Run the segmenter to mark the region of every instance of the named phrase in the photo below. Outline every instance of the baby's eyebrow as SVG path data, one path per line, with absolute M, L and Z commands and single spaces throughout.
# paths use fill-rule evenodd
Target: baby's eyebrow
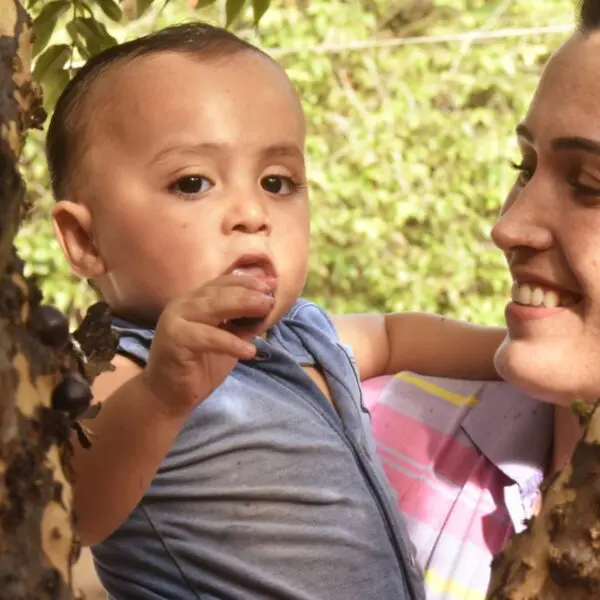
M 149 162 L 149 164 L 153 164 L 159 162 L 164 159 L 170 154 L 212 154 L 219 153 L 223 154 L 226 150 L 225 146 L 214 143 L 199 143 L 195 144 L 183 143 L 172 143 L 159 151 L 153 156 Z
M 181 154 L 196 154 L 200 155 L 215 154 L 225 154 L 231 149 L 228 145 L 208 142 L 194 144 L 182 143 L 177 143 L 171 144 L 161 150 L 152 157 L 149 164 L 154 164 L 161 161 L 170 154 L 178 153 Z M 297 144 L 291 142 L 289 143 L 277 144 L 265 147 L 260 150 L 260 155 L 263 160 L 284 157 L 290 157 L 298 159 L 304 163 L 304 154 Z
M 287 156 L 299 159 L 304 163 L 304 155 L 300 148 L 294 143 L 285 144 L 269 146 L 263 149 L 261 153 L 262 157 L 266 159 L 270 158 L 287 157 Z

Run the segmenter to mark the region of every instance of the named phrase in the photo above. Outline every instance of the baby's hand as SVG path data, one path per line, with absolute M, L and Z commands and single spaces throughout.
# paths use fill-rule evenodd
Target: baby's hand
M 152 395 L 166 411 L 178 413 L 191 410 L 223 382 L 238 361 L 251 359 L 257 350 L 249 340 L 259 332 L 275 303 L 270 286 L 250 276 L 236 274 L 219 277 L 188 296 L 171 302 L 162 313 L 157 326 L 148 362 L 142 376 Z M 249 327 L 240 326 L 235 324 L 248 323 Z

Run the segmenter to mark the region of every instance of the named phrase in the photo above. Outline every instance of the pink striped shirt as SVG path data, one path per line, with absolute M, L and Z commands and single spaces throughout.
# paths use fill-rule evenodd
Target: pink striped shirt
M 489 578 L 491 557 L 500 550 L 514 529 L 520 530 L 524 519 L 530 516 L 551 446 L 553 410 L 551 406 L 530 399 L 504 383 L 449 380 L 401 373 L 394 377 L 382 377 L 362 382 L 365 403 L 370 411 L 379 454 L 389 479 L 397 494 L 399 507 L 405 518 L 410 536 L 417 549 L 418 559 L 425 571 L 428 600 L 484 600 Z

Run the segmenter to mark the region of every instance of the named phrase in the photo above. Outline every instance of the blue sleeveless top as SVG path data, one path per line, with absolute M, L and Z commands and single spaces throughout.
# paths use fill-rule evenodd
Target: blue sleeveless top
M 315 305 L 300 299 L 264 339 L 256 338 L 257 354 L 254 360 L 239 362 L 226 381 L 195 409 L 164 460 L 143 499 L 117 531 L 93 549 L 98 574 L 113 600 L 411 600 L 424 598 L 423 581 L 389 487 L 375 452 L 369 416 L 362 402 L 360 386 L 351 355 L 339 342 L 333 325 L 324 312 Z M 121 335 L 120 352 L 143 365 L 147 359 L 154 332 L 117 319 L 114 327 Z M 303 369 L 304 364 L 320 368 L 329 386 L 337 411 Z

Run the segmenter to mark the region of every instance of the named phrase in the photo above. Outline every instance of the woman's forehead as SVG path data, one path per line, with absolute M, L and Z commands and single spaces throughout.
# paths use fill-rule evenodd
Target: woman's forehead
M 568 39 L 551 58 L 544 71 L 525 120 L 527 127 L 536 137 L 543 136 L 555 137 L 568 136 L 593 136 L 600 140 L 600 35 L 595 33 L 588 37 L 578 33 Z

